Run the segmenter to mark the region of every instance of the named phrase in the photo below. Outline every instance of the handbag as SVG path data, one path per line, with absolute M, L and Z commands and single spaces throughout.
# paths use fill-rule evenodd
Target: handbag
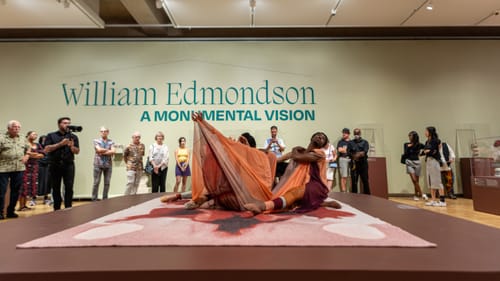
M 402 164 L 406 164 L 406 160 L 407 158 L 406 154 L 401 154 L 400 164 L 401 163 Z
M 146 173 L 151 175 L 153 172 L 154 168 L 150 161 L 150 159 L 148 156 L 147 161 L 144 169 L 145 173 Z

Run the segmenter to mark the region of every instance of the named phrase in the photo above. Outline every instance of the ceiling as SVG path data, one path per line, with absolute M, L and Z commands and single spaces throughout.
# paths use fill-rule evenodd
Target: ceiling
M 104 40 L 115 39 L 119 40 L 238 39 L 269 39 L 308 38 L 312 39 L 405 38 L 500 38 L 500 0 L 284 0 L 0 0 L 0 40 L 5 41 L 32 40 Z

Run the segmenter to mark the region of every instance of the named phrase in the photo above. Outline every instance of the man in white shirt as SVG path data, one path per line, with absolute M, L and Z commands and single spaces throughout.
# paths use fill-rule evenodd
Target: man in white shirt
M 277 137 L 278 130 L 277 126 L 272 125 L 270 129 L 271 135 L 271 137 L 266 139 L 266 140 L 264 144 L 264 148 L 266 151 L 274 153 L 278 159 L 282 156 L 286 146 L 283 140 L 283 139 Z M 284 162 L 278 162 L 276 168 L 276 178 L 279 179 L 284 173 L 286 169 L 288 163 Z

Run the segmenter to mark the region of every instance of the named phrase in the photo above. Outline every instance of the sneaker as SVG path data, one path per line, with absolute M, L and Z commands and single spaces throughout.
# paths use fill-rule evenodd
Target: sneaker
M 457 199 L 456 195 L 452 194 L 450 194 L 447 196 L 451 199 L 457 200 L 455 199 Z
M 52 205 L 53 203 L 51 200 L 47 199 L 44 201 L 45 206 L 46 205 Z
M 413 198 L 414 201 L 419 201 L 419 197 L 415 196 Z
M 423 194 L 422 197 L 423 200 L 427 201 L 428 200 L 428 196 L 425 194 Z
M 425 206 L 435 206 L 433 205 L 437 202 L 433 201 L 429 201 L 425 203 Z
M 33 200 L 31 200 L 28 205 L 30 207 L 36 206 L 36 202 Z
M 20 211 L 21 211 L 21 212 L 30 210 L 32 209 L 26 206 L 22 206 L 24 207 L 21 207 L 17 210 Z
M 436 206 L 441 207 L 446 207 L 447 206 L 446 202 L 443 202 L 439 201 L 439 203 L 438 201 Z

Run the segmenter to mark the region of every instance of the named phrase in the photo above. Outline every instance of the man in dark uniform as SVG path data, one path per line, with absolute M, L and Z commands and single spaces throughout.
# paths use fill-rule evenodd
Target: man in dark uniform
M 368 176 L 368 159 L 369 143 L 365 139 L 361 138 L 361 129 L 357 128 L 353 130 L 354 138 L 352 141 L 351 146 L 352 164 L 351 169 L 352 189 L 352 193 L 358 193 L 358 179 L 360 178 L 363 185 L 363 194 L 370 194 L 370 190 Z
M 54 206 L 54 210 L 60 210 L 62 201 L 61 190 L 61 180 L 63 181 L 65 190 L 64 195 L 64 204 L 65 208 L 72 208 L 73 192 L 73 187 L 75 172 L 74 159 L 74 155 L 80 153 L 78 137 L 69 130 L 71 119 L 68 117 L 63 117 L 58 119 L 58 124 L 59 130 L 55 132 L 48 134 L 45 143 L 44 149 L 46 153 L 48 153 L 50 181 L 53 193 Z

